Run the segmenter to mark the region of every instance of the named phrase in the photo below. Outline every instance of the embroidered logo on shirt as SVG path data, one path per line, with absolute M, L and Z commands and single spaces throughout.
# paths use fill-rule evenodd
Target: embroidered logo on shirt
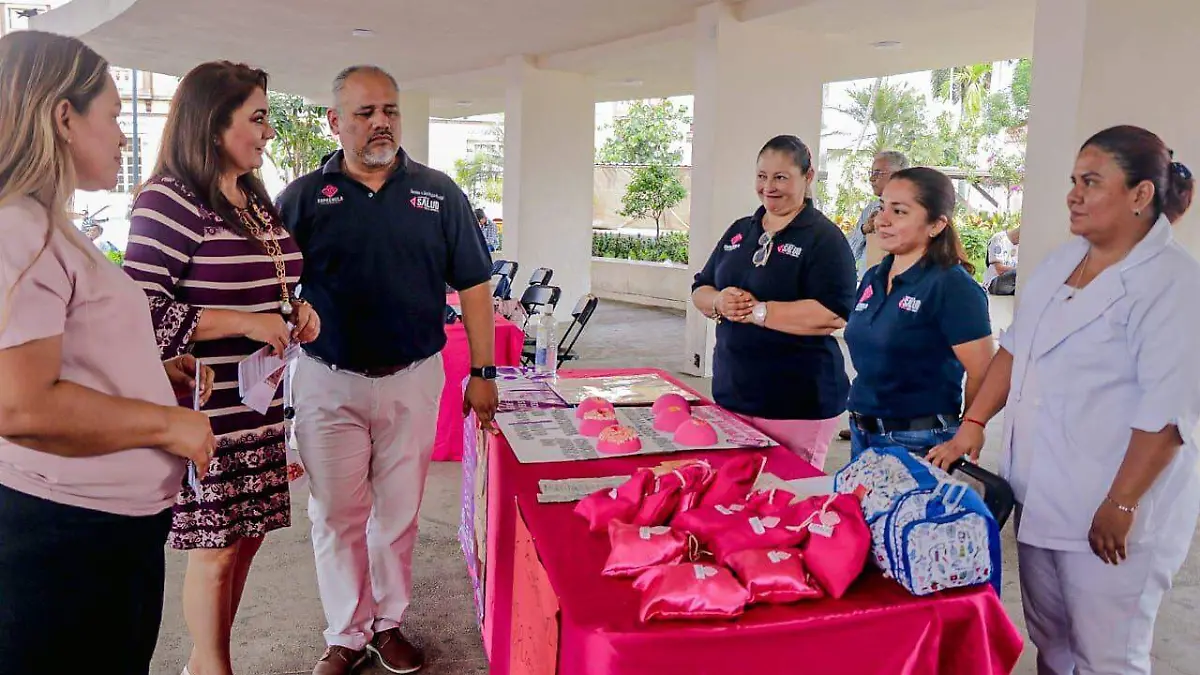
M 921 306 L 921 300 L 911 296 L 905 296 L 900 300 L 899 305 L 900 309 L 914 313 L 918 313 Z
M 344 197 L 339 195 L 337 187 L 327 183 L 320 192 L 322 196 L 317 199 L 318 205 L 332 205 L 340 203 L 344 200 Z
M 736 250 L 740 248 L 740 244 L 743 239 L 743 235 L 741 233 L 737 233 L 730 239 L 730 243 L 723 246 L 724 251 L 728 252 Z
M 434 198 L 426 195 L 418 195 L 410 198 L 410 203 L 413 207 L 425 210 L 434 213 L 440 213 L 441 202 Z
M 800 247 L 790 243 L 788 244 L 780 244 L 777 248 L 777 252 L 783 255 L 786 255 L 797 259 L 801 256 L 803 249 Z
M 864 290 L 859 300 L 854 309 L 855 312 L 863 311 L 868 308 L 868 302 L 873 296 L 873 286 L 867 286 Z

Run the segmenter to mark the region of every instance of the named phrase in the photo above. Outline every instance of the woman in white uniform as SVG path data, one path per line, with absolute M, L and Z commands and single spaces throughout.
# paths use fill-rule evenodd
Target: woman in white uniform
M 1200 264 L 1176 242 L 1162 208 L 1176 197 L 1184 175 L 1159 137 L 1143 129 L 1126 126 L 1108 129 L 1087 140 L 1076 159 L 1068 201 L 1072 239 L 1049 255 L 1025 282 L 1016 315 L 954 440 L 930 452 L 930 458 L 944 466 L 965 454 L 977 459 L 984 442 L 983 425 L 1007 405 L 1002 471 L 1013 487 L 1020 506 L 1017 521 L 1020 576 L 1027 624 L 1038 653 L 1039 675 L 1148 674 L 1154 622 L 1162 599 L 1185 558 L 1200 513 L 1200 477 L 1194 433 L 1200 412 L 1200 353 L 1193 339 L 1200 331 Z

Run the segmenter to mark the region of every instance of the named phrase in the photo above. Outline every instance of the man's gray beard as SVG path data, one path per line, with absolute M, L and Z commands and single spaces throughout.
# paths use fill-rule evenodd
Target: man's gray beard
M 369 167 L 381 167 L 391 165 L 395 160 L 398 154 L 398 148 L 390 147 L 391 148 L 373 150 L 365 149 L 361 150 L 358 154 L 363 164 Z

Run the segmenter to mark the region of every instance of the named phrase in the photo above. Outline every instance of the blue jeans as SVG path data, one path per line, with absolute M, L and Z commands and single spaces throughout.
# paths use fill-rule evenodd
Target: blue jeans
M 870 434 L 861 429 L 857 424 L 850 421 L 852 460 L 868 448 L 894 445 L 904 447 L 924 457 L 928 450 L 953 438 L 959 427 L 955 425 L 941 429 L 914 431 L 898 431 L 880 434 Z

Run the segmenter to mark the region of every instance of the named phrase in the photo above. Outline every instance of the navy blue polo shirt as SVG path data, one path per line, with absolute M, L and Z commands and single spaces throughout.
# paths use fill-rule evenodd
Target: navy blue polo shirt
M 858 292 L 858 299 L 845 330 L 845 338 L 857 376 L 850 391 L 849 410 L 860 414 L 881 419 L 913 419 L 932 415 L 961 415 L 964 368 L 953 352 L 953 347 L 992 335 L 986 293 L 961 265 L 943 268 L 923 260 L 896 277 L 890 295 L 887 291 L 887 280 L 894 258 L 889 255 L 878 265 L 865 273 Z
M 461 291 L 489 281 L 492 263 L 468 198 L 448 176 L 399 154 L 395 170 L 377 193 L 342 172 L 343 154 L 340 150 L 328 158 L 323 167 L 291 183 L 277 199 L 285 224 L 302 250 L 305 261 L 301 294 L 320 315 L 322 326 L 319 338 L 305 348 L 322 361 L 350 370 L 393 367 L 409 364 L 437 354 L 446 345 L 444 314 L 447 285 Z
M 849 385 L 842 353 L 835 338 L 828 336 L 795 336 L 747 323 L 723 322 L 718 327 L 714 362 L 713 397 L 718 404 L 736 413 L 769 419 L 829 419 L 844 412 Z M 707 285 L 720 289 L 739 287 L 763 302 L 788 302 L 814 299 L 840 317 L 847 318 L 853 304 L 856 273 L 853 256 L 843 233 L 810 202 L 787 227 L 775 235 L 766 265 L 757 267 L 751 262 L 764 229 L 761 221 L 766 209 L 761 208 L 752 216 L 737 220 L 722 237 L 703 269 L 696 275 L 693 290 Z

